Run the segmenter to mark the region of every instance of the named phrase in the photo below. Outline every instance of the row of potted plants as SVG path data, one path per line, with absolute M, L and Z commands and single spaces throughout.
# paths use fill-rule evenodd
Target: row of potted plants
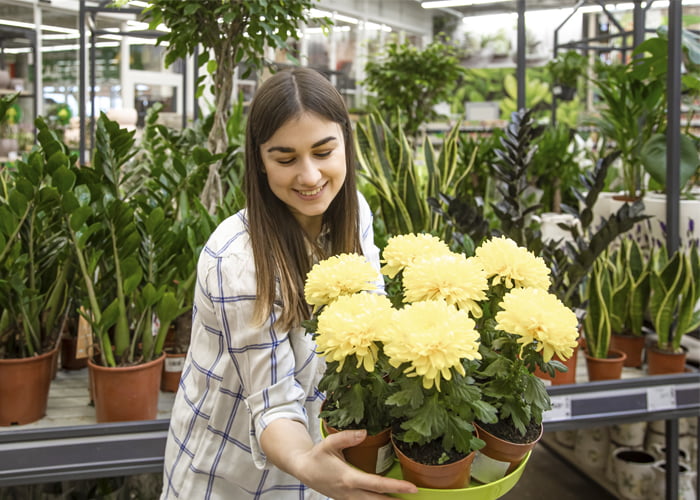
M 683 335 L 700 328 L 700 311 L 697 307 L 700 297 L 700 291 L 697 284 L 700 277 L 700 256 L 696 243 L 677 249 L 669 257 L 666 247 L 653 247 L 645 254 L 637 241 L 631 238 L 620 241 L 619 248 L 606 251 L 595 263 L 586 286 L 587 307 L 584 328 L 587 350 L 590 356 L 598 359 L 619 358 L 616 370 L 603 378 L 619 378 L 623 366 L 642 367 L 642 353 L 645 343 L 645 319 L 652 328 L 657 340 L 647 350 L 647 372 L 651 374 L 676 373 L 685 371 L 686 352 L 681 347 Z M 611 350 L 624 353 L 625 357 L 609 354 Z
M 194 129 L 179 133 L 157 124 L 157 108 L 150 116 L 140 149 L 135 147 L 133 132 L 123 129 L 103 115 L 97 122 L 96 149 L 91 165 L 82 165 L 41 118 L 37 119 L 38 147 L 2 172 L 0 261 L 3 271 L 0 281 L 0 359 L 0 370 L 16 369 L 23 359 L 45 359 L 48 368 L 33 371 L 42 374 L 43 405 L 33 405 L 28 413 L 22 413 L 23 404 L 10 399 L 20 395 L 22 401 L 34 400 L 17 388 L 29 386 L 20 374 L 17 387 L 6 382 L 11 378 L 5 370 L 0 390 L 2 412 L 1 425 L 28 423 L 44 416 L 49 381 L 64 326 L 82 323 L 82 343 L 95 346 L 89 357 L 92 394 L 98 421 L 155 418 L 166 336 L 173 325 L 190 314 L 198 252 L 218 220 L 236 207 L 237 191 L 229 191 L 228 205 L 223 203 L 218 214 L 209 214 L 198 200 L 210 163 L 222 159 L 201 147 L 203 133 Z M 116 397 L 104 393 L 101 374 L 132 376 L 134 371 L 150 368 L 154 376 L 149 383 L 116 382 L 115 387 L 132 399 L 136 387 L 148 388 L 149 403 L 125 404 Z M 12 101 L 2 99 L 3 109 Z M 127 410 L 138 410 L 136 415 L 126 414 Z

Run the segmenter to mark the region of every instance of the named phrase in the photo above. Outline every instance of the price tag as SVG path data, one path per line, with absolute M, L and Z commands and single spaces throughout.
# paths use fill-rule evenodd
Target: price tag
M 566 420 L 571 417 L 571 398 L 568 396 L 557 396 L 551 398 L 551 402 L 552 408 L 543 414 L 543 422 Z
M 647 409 L 652 411 L 674 409 L 676 408 L 676 392 L 674 386 L 654 386 L 646 389 L 647 397 Z

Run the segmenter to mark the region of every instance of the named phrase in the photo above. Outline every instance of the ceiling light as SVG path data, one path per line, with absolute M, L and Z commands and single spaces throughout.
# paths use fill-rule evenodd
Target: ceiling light
M 36 30 L 37 26 L 35 23 L 30 23 L 8 20 L 4 19 L 0 19 L 0 25 L 12 26 L 34 30 Z M 77 34 L 80 32 L 76 29 L 66 28 L 55 26 L 45 25 L 41 25 L 40 27 L 42 31 L 50 31 L 67 34 Z
M 422 2 L 421 6 L 426 9 L 439 8 L 444 8 L 466 6 L 478 5 L 483 4 L 493 4 L 503 2 L 509 0 L 438 0 L 436 1 L 430 1 Z

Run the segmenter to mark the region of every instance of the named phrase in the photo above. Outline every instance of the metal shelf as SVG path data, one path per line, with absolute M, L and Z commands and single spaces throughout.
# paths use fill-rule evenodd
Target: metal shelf
M 41 483 L 72 479 L 83 479 L 120 476 L 161 471 L 168 426 L 168 419 L 67 427 L 15 429 L 0 433 L 0 486 Z M 545 431 L 573 429 L 581 427 L 646 420 L 661 420 L 700 415 L 700 373 L 695 372 L 676 375 L 642 377 L 612 381 L 584 383 L 548 387 L 555 408 L 545 416 Z

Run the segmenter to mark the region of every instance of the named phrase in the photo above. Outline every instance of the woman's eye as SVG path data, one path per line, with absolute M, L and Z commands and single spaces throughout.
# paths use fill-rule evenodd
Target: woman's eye
M 284 165 L 291 164 L 294 160 L 294 158 L 290 158 L 288 159 L 278 159 L 277 162 Z
M 329 156 L 332 152 L 331 150 L 327 150 L 329 151 L 319 152 L 315 153 L 316 156 L 321 158 L 325 158 Z

